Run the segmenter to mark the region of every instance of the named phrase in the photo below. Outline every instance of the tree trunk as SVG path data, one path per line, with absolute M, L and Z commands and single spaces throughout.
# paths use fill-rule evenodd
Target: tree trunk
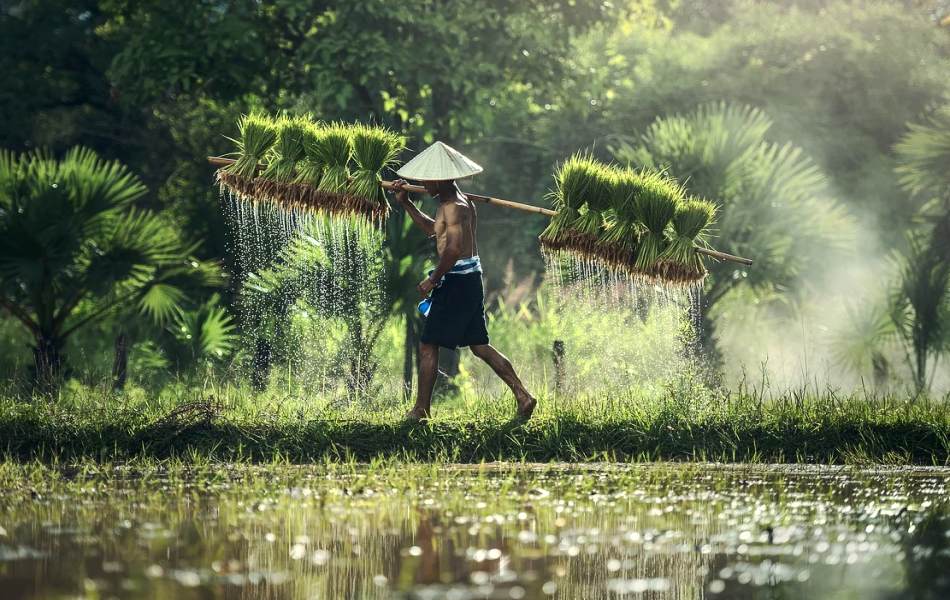
M 33 350 L 34 356 L 34 389 L 45 395 L 52 395 L 58 388 L 64 372 L 64 357 L 62 352 L 65 341 L 54 335 L 40 335 Z
M 112 371 L 113 387 L 114 392 L 123 390 L 127 381 L 130 344 L 130 340 L 128 334 L 123 330 L 118 333 L 115 339 L 114 350 L 114 359 Z
M 561 395 L 564 390 L 566 377 L 565 368 L 565 344 L 563 340 L 554 340 L 552 348 L 554 368 L 554 382 L 556 395 Z
M 927 350 L 925 345 L 921 343 L 916 344 L 915 353 L 916 365 L 915 376 L 916 392 L 919 394 L 925 391 L 927 384 L 926 369 L 927 371 Z
M 258 338 L 255 345 L 255 350 L 252 362 L 252 371 L 251 382 L 254 389 L 260 392 L 266 390 L 268 384 L 272 358 L 272 349 L 270 343 L 265 338 Z

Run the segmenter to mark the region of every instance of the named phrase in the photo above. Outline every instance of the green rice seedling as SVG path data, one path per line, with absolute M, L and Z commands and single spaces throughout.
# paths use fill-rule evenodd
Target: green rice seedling
M 679 204 L 672 220 L 672 228 L 673 232 L 670 243 L 662 255 L 661 260 L 668 264 L 669 275 L 676 279 L 694 279 L 701 276 L 706 272 L 701 258 L 695 250 L 696 243 L 702 243 L 705 239 L 707 230 L 715 220 L 716 207 L 713 203 L 703 200 L 692 198 Z
M 609 219 L 605 218 L 605 228 L 597 244 L 603 248 L 607 259 L 616 263 L 632 265 L 642 220 L 638 210 L 639 206 L 635 198 L 643 184 L 640 175 L 631 169 L 623 169 L 617 168 L 615 172 L 612 189 Z
M 259 163 L 264 161 L 269 151 L 276 141 L 277 133 L 277 128 L 274 122 L 268 116 L 259 114 L 243 115 L 238 124 L 239 132 L 239 139 L 233 140 L 238 146 L 237 157 L 236 161 L 224 169 L 229 173 L 249 179 L 256 176 Z
M 278 120 L 276 140 L 271 148 L 268 165 L 260 177 L 267 180 L 279 183 L 289 183 L 295 179 L 297 164 L 305 158 L 304 138 L 308 130 L 312 125 L 310 119 L 305 117 L 283 117 Z
M 560 247 L 563 242 L 572 223 L 577 220 L 580 215 L 579 209 L 584 205 L 586 195 L 598 175 L 598 164 L 588 156 L 581 154 L 575 154 L 559 166 L 555 174 L 555 189 L 550 195 L 553 207 L 558 211 L 540 237 L 542 243 L 548 246 L 556 248 Z
M 318 185 L 319 190 L 330 193 L 345 193 L 349 186 L 349 163 L 353 153 L 351 128 L 342 123 L 332 123 L 325 126 L 318 145 L 314 149 L 314 155 L 324 166 L 323 174 Z
M 584 197 L 585 203 L 578 218 L 571 224 L 571 228 L 592 244 L 600 237 L 604 225 L 603 212 L 611 208 L 611 205 L 616 174 L 615 169 L 601 163 L 595 163 L 596 167 L 593 171 L 594 175 L 591 180 Z
M 303 132 L 304 157 L 297 165 L 297 173 L 296 182 L 312 186 L 318 187 L 325 167 L 318 149 L 322 146 L 325 133 L 324 127 L 318 123 L 311 123 Z
M 393 165 L 405 146 L 405 141 L 403 137 L 385 128 L 358 124 L 352 128 L 352 155 L 356 168 L 353 173 L 349 191 L 354 195 L 372 200 L 380 204 L 386 203 L 385 194 L 380 186 L 381 173 L 384 169 Z
M 636 196 L 637 211 L 644 227 L 635 263 L 637 270 L 648 274 L 663 253 L 665 245 L 665 230 L 674 216 L 679 205 L 686 197 L 682 187 L 663 173 L 654 171 L 646 171 L 641 174 L 642 185 Z

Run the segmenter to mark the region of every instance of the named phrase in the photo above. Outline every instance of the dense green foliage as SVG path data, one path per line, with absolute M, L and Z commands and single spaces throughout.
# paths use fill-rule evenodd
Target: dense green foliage
M 35 379 L 44 386 L 53 386 L 64 370 L 64 344 L 76 331 L 96 321 L 112 317 L 127 318 L 132 307 L 159 324 L 181 316 L 181 307 L 188 287 L 213 286 L 222 283 L 217 266 L 191 257 L 194 246 L 183 241 L 170 222 L 160 215 L 134 208 L 134 201 L 145 193 L 145 188 L 121 163 L 102 161 L 94 152 L 80 148 L 69 151 L 61 162 L 37 152 L 18 156 L 5 152 L 0 153 L 0 304 L 25 327 L 33 338 Z

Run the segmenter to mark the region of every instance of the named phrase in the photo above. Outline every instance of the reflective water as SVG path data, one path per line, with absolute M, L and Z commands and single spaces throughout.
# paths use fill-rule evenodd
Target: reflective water
M 176 472 L 118 470 L 94 475 L 67 473 L 64 479 L 23 475 L 21 482 L 0 491 L 0 598 L 60 597 L 121 598 L 660 598 L 950 598 L 950 513 L 947 506 L 950 469 L 761 468 L 755 466 L 641 465 L 302 467 L 223 467 Z

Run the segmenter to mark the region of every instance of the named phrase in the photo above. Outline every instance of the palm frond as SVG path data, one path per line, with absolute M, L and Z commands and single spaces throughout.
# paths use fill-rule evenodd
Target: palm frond
M 942 196 L 950 195 L 950 103 L 934 111 L 923 123 L 911 124 L 908 132 L 895 147 L 899 165 L 896 170 L 905 189 L 914 194 L 922 194 L 926 193 Z

